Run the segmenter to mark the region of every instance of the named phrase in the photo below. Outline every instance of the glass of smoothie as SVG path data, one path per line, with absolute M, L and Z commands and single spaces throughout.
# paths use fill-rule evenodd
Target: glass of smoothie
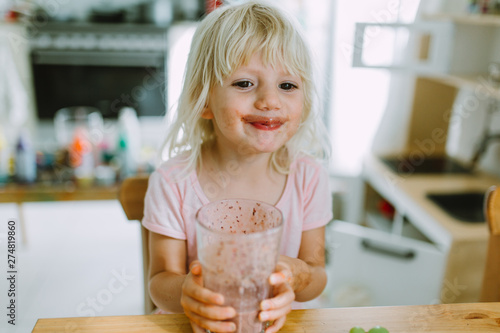
M 262 332 L 265 327 L 258 317 L 260 302 L 270 296 L 269 276 L 274 272 L 279 255 L 280 244 L 283 226 L 283 220 L 281 211 L 271 205 L 258 201 L 243 199 L 229 199 L 210 203 L 204 206 L 198 211 L 196 216 L 197 248 L 198 258 L 202 266 L 204 287 L 222 294 L 225 299 L 225 305 L 231 306 L 237 311 L 237 316 L 231 320 L 237 325 L 237 333 L 255 333 Z

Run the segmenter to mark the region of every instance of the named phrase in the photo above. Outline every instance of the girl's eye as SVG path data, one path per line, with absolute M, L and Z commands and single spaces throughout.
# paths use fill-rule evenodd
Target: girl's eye
M 239 88 L 248 88 L 252 86 L 253 84 L 249 81 L 239 81 L 232 84 L 232 85 Z
M 291 90 L 299 88 L 294 84 L 287 82 L 283 83 L 282 82 L 279 86 L 281 89 L 286 90 Z

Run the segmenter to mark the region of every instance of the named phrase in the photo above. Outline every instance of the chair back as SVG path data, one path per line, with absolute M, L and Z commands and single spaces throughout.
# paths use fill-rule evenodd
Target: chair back
M 485 200 L 485 214 L 490 234 L 489 239 L 486 264 L 482 288 L 481 301 L 486 302 L 500 302 L 500 187 L 493 186 L 487 192 Z
M 124 211 L 126 215 L 128 220 L 142 220 L 143 216 L 144 204 L 144 200 L 148 185 L 149 176 L 136 176 L 134 177 L 126 178 L 122 183 L 120 187 L 118 197 Z
M 135 220 L 142 221 L 144 210 L 144 200 L 148 185 L 149 175 L 138 176 L 127 178 L 123 181 L 119 189 L 118 198 L 128 220 Z M 144 295 L 144 300 L 145 314 L 150 314 L 155 309 L 155 305 L 151 299 L 148 286 L 149 276 L 148 272 L 149 270 L 149 231 L 141 225 L 142 250 L 143 258 Z

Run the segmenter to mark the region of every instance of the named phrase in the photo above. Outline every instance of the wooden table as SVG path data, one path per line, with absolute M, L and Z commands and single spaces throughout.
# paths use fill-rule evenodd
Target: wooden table
M 348 333 L 353 326 L 361 326 L 367 331 L 378 324 L 388 329 L 390 333 L 414 333 L 418 332 L 441 333 L 450 333 L 465 332 L 470 333 L 483 332 L 500 333 L 500 303 L 491 303 L 471 303 L 432 305 L 353 308 L 320 309 L 306 310 L 294 310 L 288 315 L 286 324 L 279 332 Z M 186 316 L 182 314 L 172 315 L 154 315 L 132 316 L 39 319 L 32 332 L 39 333 L 78 332 L 82 333 L 97 332 L 145 332 L 149 333 L 172 332 L 192 332 Z

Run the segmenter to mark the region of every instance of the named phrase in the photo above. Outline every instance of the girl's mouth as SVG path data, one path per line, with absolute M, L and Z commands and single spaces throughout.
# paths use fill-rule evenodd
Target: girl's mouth
M 264 130 L 269 131 L 275 130 L 279 128 L 285 123 L 285 119 L 280 117 L 268 117 L 248 115 L 243 117 L 242 116 L 242 120 L 247 123 L 260 130 Z

